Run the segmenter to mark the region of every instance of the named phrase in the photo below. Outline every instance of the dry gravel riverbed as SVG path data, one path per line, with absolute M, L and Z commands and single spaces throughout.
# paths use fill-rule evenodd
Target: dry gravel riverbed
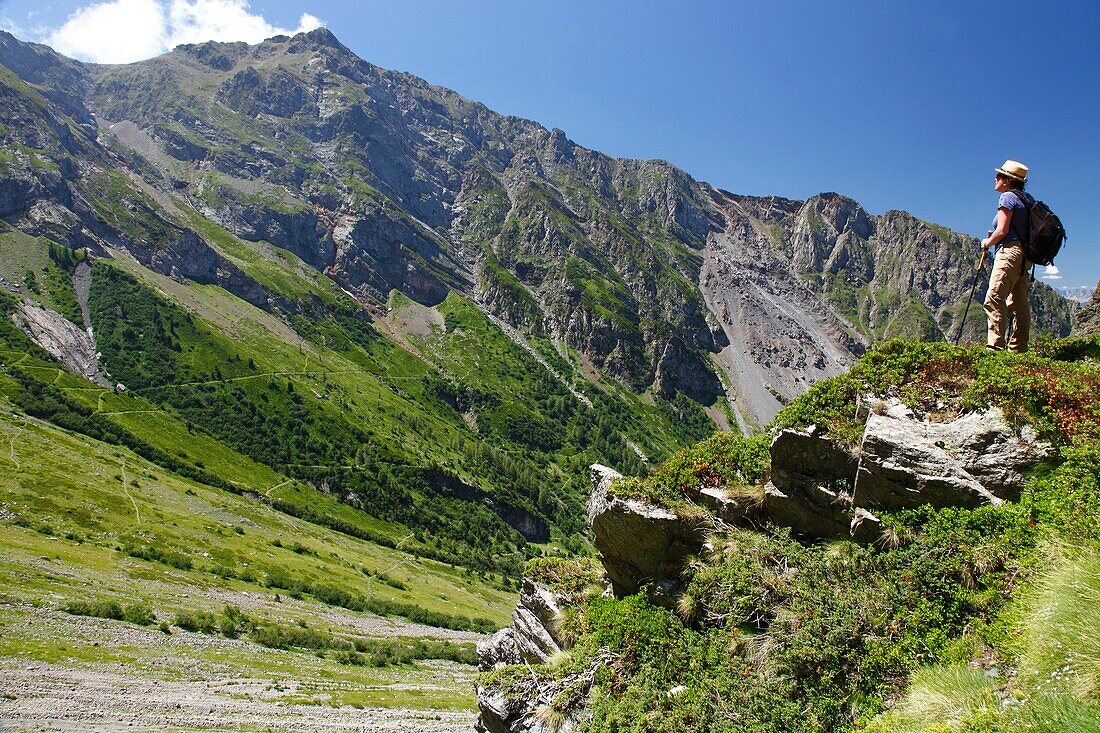
M 168 636 L 155 628 L 79 616 L 26 605 L 0 604 L 0 731 L 108 731 L 163 730 L 328 732 L 339 731 L 383 731 L 401 733 L 471 731 L 476 718 L 472 696 L 473 667 L 440 661 L 385 668 L 356 667 L 302 653 L 268 649 L 247 642 L 178 631 Z

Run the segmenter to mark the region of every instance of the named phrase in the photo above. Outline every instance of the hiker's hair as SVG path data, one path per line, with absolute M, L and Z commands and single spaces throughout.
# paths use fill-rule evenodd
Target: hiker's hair
M 1013 189 L 1024 190 L 1026 186 L 1026 182 L 1022 181 L 1000 173 L 998 173 L 996 177 L 1008 181 Z

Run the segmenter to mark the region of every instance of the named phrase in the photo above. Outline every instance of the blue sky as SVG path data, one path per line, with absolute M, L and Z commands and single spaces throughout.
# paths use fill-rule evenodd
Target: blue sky
M 827 190 L 852 196 L 874 214 L 897 208 L 975 236 L 985 235 L 996 205 L 992 170 L 1007 158 L 1024 161 L 1032 170 L 1030 190 L 1060 214 L 1071 237 L 1057 264 L 1062 279 L 1048 281 L 1057 286 L 1096 285 L 1100 269 L 1100 185 L 1100 3 L 1090 0 L 1045 2 L 796 2 L 511 2 L 301 0 L 297 2 L 244 2 L 240 0 L 115 0 L 98 3 L 96 12 L 114 9 L 125 19 L 137 18 L 144 6 L 160 5 L 165 21 L 159 33 L 135 31 L 114 20 L 105 26 L 70 25 L 68 36 L 58 31 L 82 8 L 84 22 L 94 18 L 88 2 L 1 0 L 0 25 L 27 40 L 70 44 L 69 55 L 79 55 L 81 39 L 89 39 L 86 58 L 100 52 L 88 37 L 108 38 L 110 49 L 152 55 L 168 44 L 203 36 L 249 40 L 266 30 L 291 31 L 323 23 L 356 53 L 379 66 L 411 72 L 505 112 L 563 129 L 576 143 L 619 156 L 667 159 L 695 177 L 735 192 L 803 198 Z

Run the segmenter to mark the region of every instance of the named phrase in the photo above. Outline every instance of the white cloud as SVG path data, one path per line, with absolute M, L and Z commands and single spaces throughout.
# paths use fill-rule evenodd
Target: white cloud
M 168 37 L 163 8 L 157 0 L 116 0 L 84 7 L 73 13 L 65 24 L 47 37 L 46 42 L 60 53 L 83 60 L 104 63 L 122 63 L 152 57 L 165 51 Z
M 43 40 L 63 54 L 83 60 L 104 63 L 125 63 L 153 57 L 169 50 L 182 43 L 197 43 L 211 40 L 256 43 L 275 35 L 289 35 L 314 29 L 323 25 L 321 20 L 307 13 L 302 14 L 296 29 L 286 29 L 272 25 L 261 16 L 251 13 L 247 0 L 113 0 L 86 6 L 75 11 L 63 26 L 45 35 Z
M 1041 277 L 1045 280 L 1058 280 L 1062 279 L 1062 275 L 1057 267 L 1053 265 L 1045 266 L 1045 271 Z
M 184 43 L 196 43 L 209 40 L 222 41 L 241 41 L 256 43 L 275 35 L 290 35 L 314 29 L 321 25 L 321 21 L 308 13 L 302 15 L 297 28 L 292 30 L 279 28 L 270 24 L 261 16 L 249 13 L 248 1 L 242 0 L 172 0 L 169 12 L 172 46 Z

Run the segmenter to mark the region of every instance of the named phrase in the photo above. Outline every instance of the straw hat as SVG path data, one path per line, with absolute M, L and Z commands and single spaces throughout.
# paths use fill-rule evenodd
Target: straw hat
M 1027 182 L 1028 167 L 1020 162 L 1012 160 L 1006 160 L 1002 167 L 995 169 L 997 173 L 1001 174 L 1015 180 L 1022 182 Z

